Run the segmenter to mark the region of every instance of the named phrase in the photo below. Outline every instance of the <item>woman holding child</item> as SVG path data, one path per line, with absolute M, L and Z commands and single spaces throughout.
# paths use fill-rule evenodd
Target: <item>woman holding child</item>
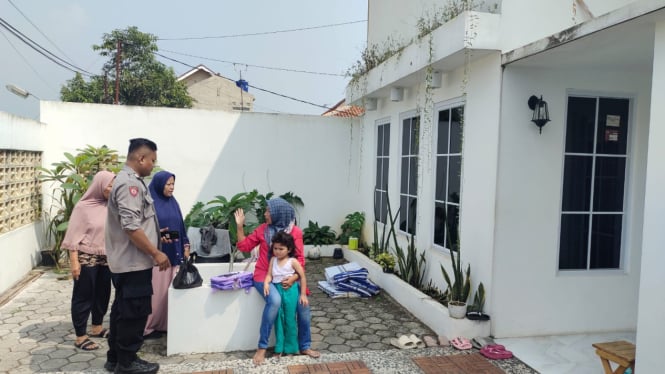
M 263 363 L 271 331 L 281 306 L 281 298 L 280 293 L 273 283 L 269 284 L 269 294 L 264 295 L 264 282 L 269 270 L 271 255 L 270 246 L 276 233 L 282 231 L 291 235 L 295 243 L 295 257 L 304 269 L 305 263 L 302 230 L 295 223 L 295 210 L 287 201 L 281 198 L 268 199 L 266 211 L 264 215 L 265 223 L 256 228 L 253 232 L 246 236 L 244 230 L 245 217 L 242 209 L 238 209 L 235 213 L 235 219 L 237 226 L 237 249 L 244 252 L 249 252 L 259 244 L 259 253 L 254 272 L 254 286 L 260 295 L 263 295 L 266 302 L 262 316 L 258 348 L 254 356 L 253 360 L 256 365 Z M 298 342 L 300 353 L 315 358 L 320 357 L 320 353 L 311 349 L 311 333 L 310 329 L 311 317 L 311 311 L 309 306 L 299 302 L 297 306 Z M 284 289 L 289 289 L 300 277 L 296 274 L 283 278 L 281 284 Z

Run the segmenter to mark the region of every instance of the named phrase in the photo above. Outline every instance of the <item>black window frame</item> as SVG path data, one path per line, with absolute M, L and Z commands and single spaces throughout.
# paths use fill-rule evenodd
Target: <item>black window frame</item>
M 621 270 L 624 266 L 625 246 L 626 208 L 630 151 L 629 143 L 632 124 L 633 99 L 629 97 L 617 97 L 605 95 L 571 94 L 567 95 L 567 107 L 565 131 L 564 153 L 557 271 L 576 271 Z

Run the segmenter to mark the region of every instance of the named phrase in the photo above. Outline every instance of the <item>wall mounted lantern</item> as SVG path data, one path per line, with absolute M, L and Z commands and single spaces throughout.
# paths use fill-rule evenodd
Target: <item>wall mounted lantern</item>
M 532 122 L 539 127 L 539 133 L 542 133 L 542 128 L 546 123 L 550 121 L 547 103 L 542 99 L 542 94 L 539 98 L 533 95 L 528 99 L 528 107 L 533 111 Z

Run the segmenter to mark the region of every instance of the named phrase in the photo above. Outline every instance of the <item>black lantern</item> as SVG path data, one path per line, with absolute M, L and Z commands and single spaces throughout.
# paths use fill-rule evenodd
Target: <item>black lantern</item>
M 539 128 L 539 133 L 542 133 L 542 128 L 546 123 L 550 121 L 547 103 L 542 99 L 542 94 L 540 98 L 533 95 L 528 99 L 528 106 L 533 112 L 532 122 L 536 124 Z

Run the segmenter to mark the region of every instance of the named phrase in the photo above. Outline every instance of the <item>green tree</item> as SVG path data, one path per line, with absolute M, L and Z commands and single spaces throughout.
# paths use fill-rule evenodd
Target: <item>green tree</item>
M 157 37 L 151 34 L 140 32 L 137 27 L 133 26 L 123 30 L 118 29 L 103 35 L 101 44 L 92 46 L 93 50 L 98 51 L 100 55 L 108 58 L 103 67 L 102 74 L 91 77 L 87 83 L 79 73 L 61 89 L 61 100 L 73 102 L 99 103 L 112 102 L 115 95 L 116 69 L 116 57 L 118 53 L 118 41 L 120 45 L 120 62 L 119 100 L 121 104 L 129 105 L 191 108 L 193 99 L 188 95 L 185 84 L 177 81 L 175 73 L 172 68 L 166 66 L 156 59 L 154 53 L 158 51 L 156 43 Z M 104 94 L 104 84 L 105 78 L 107 83 L 107 98 Z

